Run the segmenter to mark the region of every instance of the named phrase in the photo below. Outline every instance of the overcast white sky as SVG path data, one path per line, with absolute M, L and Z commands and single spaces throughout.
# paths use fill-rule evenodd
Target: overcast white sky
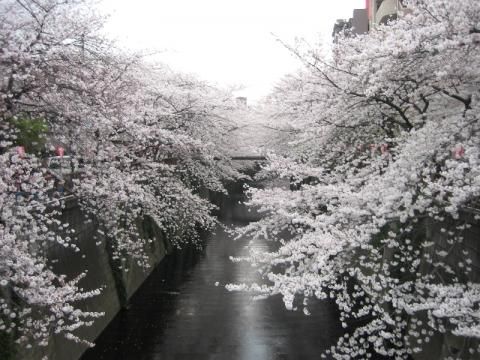
M 276 42 L 273 33 L 286 42 L 293 43 L 295 37 L 304 38 L 311 43 L 317 43 L 321 40 L 329 42 L 335 19 L 352 17 L 353 8 L 363 8 L 366 0 L 244 0 L 240 1 L 220 0 L 104 0 L 102 7 L 111 15 L 106 27 L 107 31 L 119 40 L 120 45 L 136 49 L 148 49 L 160 51 L 159 59 L 170 65 L 173 69 L 196 74 L 201 78 L 223 86 L 239 84 L 244 85 L 245 89 L 237 94 L 246 96 L 252 101 L 266 95 L 277 80 L 287 73 L 295 70 L 300 65 L 286 49 Z

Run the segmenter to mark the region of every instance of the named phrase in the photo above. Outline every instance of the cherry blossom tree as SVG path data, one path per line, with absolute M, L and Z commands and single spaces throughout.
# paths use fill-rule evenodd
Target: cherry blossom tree
M 408 9 L 396 21 L 376 28 L 364 35 L 340 38 L 333 48 L 331 57 L 324 57 L 315 49 L 290 48 L 305 64 L 304 70 L 285 79 L 269 99 L 276 118 L 286 119 L 297 134 L 291 145 L 290 156 L 273 156 L 264 170 L 295 183 L 298 190 L 292 192 L 288 187 L 250 190 L 250 204 L 258 206 L 265 214 L 264 218 L 243 228 L 241 232 L 269 239 L 277 244 L 274 251 L 253 251 L 245 260 L 257 265 L 265 277 L 265 284 L 238 284 L 228 286 L 233 290 L 249 290 L 261 296 L 281 294 L 288 309 L 303 308 L 307 314 L 309 298 L 334 299 L 340 311 L 342 324 L 349 330 L 324 357 L 337 359 L 368 358 L 374 353 L 401 359 L 418 352 L 437 334 L 464 337 L 465 348 L 450 356 L 478 356 L 480 289 L 478 273 L 474 270 L 478 260 L 472 240 L 471 227 L 477 227 L 480 218 L 479 117 L 480 45 L 480 4 L 476 1 L 413 0 L 404 2 Z
M 121 51 L 101 34 L 103 18 L 95 13 L 93 3 L 87 0 L 4 0 L 0 4 L 0 163 L 0 333 L 9 334 L 21 343 L 46 345 L 52 333 L 61 334 L 72 340 L 81 341 L 74 332 L 77 328 L 89 325 L 102 314 L 83 311 L 77 306 L 82 300 L 99 294 L 100 289 L 82 290 L 78 283 L 87 273 L 81 273 L 74 280 L 54 272 L 48 258 L 48 248 L 53 244 L 78 251 L 73 230 L 60 220 L 64 200 L 53 194 L 54 180 L 38 154 L 25 152 L 21 146 L 22 130 L 16 124 L 23 121 L 30 123 L 40 122 L 46 128 L 46 145 L 63 144 L 71 154 L 84 164 L 83 171 L 68 190 L 77 198 L 81 208 L 98 219 L 99 229 L 112 244 L 114 259 L 121 268 L 126 259 L 132 259 L 145 268 L 149 266 L 145 248 L 150 240 L 140 236 L 136 223 L 146 219 L 153 221 L 175 245 L 198 240 L 197 229 L 210 227 L 216 222 L 210 213 L 214 206 L 201 196 L 201 190 L 223 191 L 223 181 L 239 177 L 224 154 L 223 134 L 229 130 L 229 114 L 236 109 L 231 94 L 191 77 L 176 73 L 161 64 L 151 64 L 138 55 Z

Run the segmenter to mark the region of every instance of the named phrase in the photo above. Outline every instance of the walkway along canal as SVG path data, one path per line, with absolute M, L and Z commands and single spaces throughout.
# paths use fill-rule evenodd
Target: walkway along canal
M 333 304 L 319 301 L 310 305 L 311 315 L 306 317 L 301 311 L 293 312 L 286 311 L 281 298 L 277 296 L 264 300 L 253 301 L 249 294 L 226 291 L 224 284 L 248 282 L 259 279 L 259 275 L 248 263 L 231 263 L 230 256 L 246 255 L 248 239 L 233 240 L 221 225 L 217 227 L 216 232 L 207 236 L 203 250 L 187 248 L 168 255 L 132 298 L 128 309 L 121 311 L 96 341 L 96 347 L 88 350 L 82 360 L 187 360 L 219 359 L 224 360 L 297 360 L 318 359 L 321 353 L 332 346 L 343 332 L 340 326 L 336 309 Z M 246 217 L 238 215 L 238 196 L 232 194 L 223 213 L 231 215 L 222 224 L 231 227 L 246 224 Z M 263 242 L 258 242 L 254 246 L 263 247 L 267 245 Z

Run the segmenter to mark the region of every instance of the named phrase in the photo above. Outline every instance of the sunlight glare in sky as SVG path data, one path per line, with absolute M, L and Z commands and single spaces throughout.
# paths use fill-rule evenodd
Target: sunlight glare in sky
M 117 39 L 120 45 L 135 49 L 145 49 L 159 51 L 158 59 L 166 63 L 175 70 L 197 74 L 200 78 L 223 86 L 234 85 L 242 85 L 246 88 L 238 93 L 254 100 L 268 94 L 271 88 L 284 74 L 294 71 L 300 64 L 275 38 L 272 33 L 287 43 L 293 43 L 295 37 L 303 38 L 312 44 L 322 41 L 329 43 L 335 19 L 352 17 L 353 8 L 364 8 L 365 0 L 337 0 L 333 1 L 319 0 L 245 0 L 241 1 L 217 0 L 103 0 L 102 8 L 110 15 L 106 28 L 107 32 Z

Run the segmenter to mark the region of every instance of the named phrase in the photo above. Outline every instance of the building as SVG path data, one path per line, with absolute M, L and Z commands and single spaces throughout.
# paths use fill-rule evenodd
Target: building
M 368 14 L 366 9 L 354 9 L 353 11 L 352 24 L 352 32 L 355 34 L 363 34 L 368 32 L 369 28 L 368 18 Z
M 336 40 L 336 38 L 338 34 L 344 31 L 348 31 L 351 29 L 352 25 L 352 19 L 347 19 L 349 20 L 343 19 L 337 19 L 335 23 L 333 28 L 333 32 L 332 35 L 334 39 L 334 43 Z
M 366 0 L 366 9 L 368 14 L 369 24 L 369 29 L 377 25 L 384 24 L 391 20 L 396 20 L 399 10 L 401 10 L 403 6 L 402 4 L 402 0 Z
M 334 42 L 336 37 L 340 32 L 345 31 L 347 34 L 354 35 L 367 33 L 369 29 L 369 21 L 367 9 L 355 9 L 353 12 L 353 17 L 347 20 L 343 19 L 337 20 L 334 26 L 333 32 Z
M 389 21 L 394 20 L 397 18 L 399 10 L 403 9 L 402 0 L 365 0 L 365 9 L 355 9 L 353 12 L 353 17 L 347 20 L 343 19 L 340 19 L 335 23 L 332 36 L 334 37 L 334 43 L 338 34 L 343 31 L 350 35 L 364 34 L 374 27 L 381 24 L 385 24 Z

